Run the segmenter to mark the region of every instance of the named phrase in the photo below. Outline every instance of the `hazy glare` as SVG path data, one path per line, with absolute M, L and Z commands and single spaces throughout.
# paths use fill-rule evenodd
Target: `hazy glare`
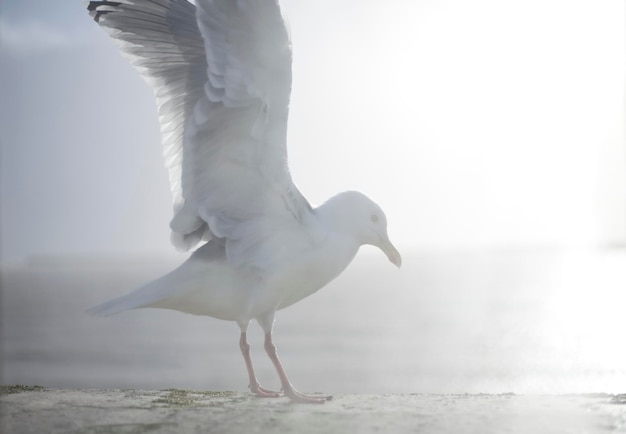
M 622 1 L 461 1 L 283 1 L 282 5 L 290 24 L 294 50 L 294 79 L 289 135 L 290 162 L 294 179 L 311 202 L 319 203 L 340 190 L 360 189 L 379 202 L 388 214 L 391 238 L 400 246 L 444 247 L 537 244 L 566 246 L 625 242 L 626 179 L 624 133 L 625 11 Z M 44 2 L 37 0 L 4 0 L 0 10 L 1 66 L 0 139 L 2 143 L 2 256 L 7 260 L 35 254 L 119 252 L 169 252 L 170 193 L 162 158 L 153 94 L 105 34 L 87 15 L 84 1 Z
M 390 237 L 404 254 L 404 268 L 396 270 L 380 255 L 360 254 L 345 273 L 313 297 L 280 312 L 276 333 L 288 368 L 303 390 L 398 392 L 624 392 L 626 349 L 621 347 L 625 249 L 596 251 L 548 249 L 504 249 L 478 252 L 483 247 L 626 245 L 626 147 L 624 139 L 626 50 L 624 2 L 568 0 L 427 0 L 282 0 L 293 38 L 294 76 L 289 133 L 290 165 L 295 181 L 310 200 L 318 204 L 339 191 L 357 188 L 380 203 L 388 215 Z M 152 92 L 85 11 L 85 1 L 0 0 L 1 256 L 10 261 L 33 255 L 74 255 L 69 258 L 27 260 L 24 267 L 2 269 L 2 375 L 5 382 L 62 387 L 182 387 L 245 390 L 246 380 L 233 324 L 166 311 L 140 311 L 101 321 L 84 315 L 85 308 L 132 289 L 171 270 L 182 259 L 161 257 L 175 252 L 168 242 L 171 201 Z M 270 361 L 261 356 L 260 376 L 276 379 Z M 109 261 L 93 260 L 92 254 L 113 254 Z M 131 253 L 142 253 L 131 261 L 124 260 Z M 253 345 L 262 353 L 258 335 Z

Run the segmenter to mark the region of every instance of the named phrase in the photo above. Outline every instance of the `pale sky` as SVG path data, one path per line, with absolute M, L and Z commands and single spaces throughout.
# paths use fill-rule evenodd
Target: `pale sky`
M 624 132 L 624 84 L 626 57 L 624 1 L 618 0 L 513 0 L 386 0 L 283 0 L 281 4 L 290 24 L 294 54 L 294 75 L 288 149 L 293 179 L 315 205 L 342 190 L 359 189 L 381 204 L 388 215 L 390 238 L 401 248 L 440 248 L 623 243 L 626 239 L 626 158 Z M 171 216 L 171 199 L 162 157 L 153 93 L 86 12 L 84 1 L 4 0 L 0 7 L 0 138 L 2 145 L 1 258 L 13 259 L 36 254 L 170 252 L 168 223 Z

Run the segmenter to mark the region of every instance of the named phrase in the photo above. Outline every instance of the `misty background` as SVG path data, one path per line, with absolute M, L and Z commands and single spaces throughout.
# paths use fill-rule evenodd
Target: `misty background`
M 626 351 L 621 347 L 626 257 L 626 150 L 625 132 L 626 12 L 622 0 L 462 1 L 282 0 L 294 50 L 293 85 L 288 141 L 291 172 L 302 193 L 315 205 L 342 190 L 360 189 L 382 205 L 388 217 L 390 237 L 404 255 L 404 268 L 395 271 L 378 252 L 366 247 L 346 273 L 322 292 L 278 315 L 276 343 L 292 376 L 329 391 L 623 391 L 626 386 Z M 86 11 L 85 1 L 4 0 L 0 5 L 0 119 L 1 163 L 0 254 L 2 265 L 3 380 L 75 387 L 96 386 L 246 388 L 235 325 L 163 311 L 132 312 L 105 321 L 84 316 L 84 309 L 162 275 L 187 257 L 170 247 L 168 226 L 172 207 L 152 92 Z M 203 366 L 222 366 L 211 375 Z M 169 332 L 169 345 L 158 345 Z
M 624 134 L 625 5 L 620 1 L 509 1 L 388 1 L 331 1 L 301 2 L 290 0 L 281 2 L 290 26 L 294 50 L 294 77 L 289 132 L 290 164 L 294 179 L 308 199 L 318 204 L 339 191 L 357 188 L 379 201 L 389 216 L 391 237 L 402 247 L 622 244 L 626 238 L 625 217 L 626 180 Z M 0 7 L 1 62 L 2 218 L 2 257 L 7 260 L 30 255 L 99 252 L 170 252 L 168 224 L 171 214 L 171 197 L 162 158 L 154 95 L 108 37 L 87 14 L 84 1 L 44 2 L 33 0 L 7 0 Z

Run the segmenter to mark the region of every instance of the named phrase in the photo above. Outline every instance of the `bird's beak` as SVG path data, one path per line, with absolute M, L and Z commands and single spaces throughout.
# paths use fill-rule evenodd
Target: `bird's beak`
M 379 241 L 378 246 L 386 255 L 390 261 L 400 269 L 402 263 L 402 259 L 400 254 L 398 250 L 394 247 L 390 240 L 385 236 L 381 236 Z

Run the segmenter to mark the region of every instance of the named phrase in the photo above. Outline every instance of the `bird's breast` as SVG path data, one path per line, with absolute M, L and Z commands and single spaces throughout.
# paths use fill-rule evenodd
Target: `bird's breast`
M 321 289 L 340 274 L 350 263 L 358 251 L 358 245 L 345 240 L 333 240 L 328 241 L 322 245 L 285 263 L 285 266 L 269 277 L 267 284 L 272 286 L 276 295 L 276 308 L 281 309 L 289 306 Z

